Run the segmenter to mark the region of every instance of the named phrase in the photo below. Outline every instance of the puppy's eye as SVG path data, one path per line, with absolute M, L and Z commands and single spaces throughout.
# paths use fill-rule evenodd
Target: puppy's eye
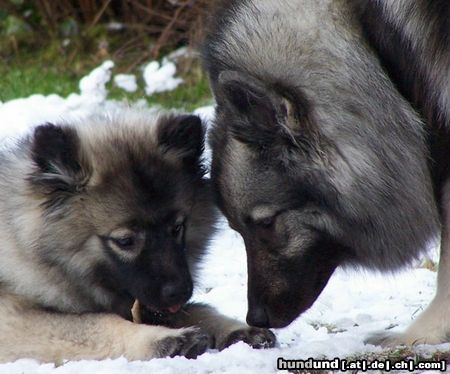
M 135 237 L 131 236 L 126 236 L 128 237 L 116 238 L 112 238 L 112 241 L 119 247 L 123 250 L 129 250 L 133 249 L 136 243 L 136 241 Z

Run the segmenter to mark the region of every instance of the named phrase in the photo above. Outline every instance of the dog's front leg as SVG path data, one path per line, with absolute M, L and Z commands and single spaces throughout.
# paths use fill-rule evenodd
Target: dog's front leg
M 401 333 L 395 333 L 383 332 L 375 334 L 368 339 L 367 342 L 376 345 L 391 346 L 404 345 L 427 344 L 438 344 L 450 341 L 450 178 L 443 189 L 442 208 L 443 213 L 442 218 L 441 251 L 438 274 L 437 287 L 436 295 L 430 304 L 407 329 L 407 330 Z
M 211 336 L 210 347 L 221 350 L 239 341 L 242 341 L 255 348 L 270 348 L 274 346 L 276 341 L 275 335 L 269 330 L 261 328 L 251 327 L 246 324 L 218 313 L 213 307 L 207 305 L 195 303 L 191 303 L 186 305 L 177 313 L 169 317 L 169 324 L 171 327 L 178 328 L 190 326 L 197 326 Z
M 96 359 L 115 358 L 123 356 L 130 360 L 141 360 L 168 356 L 183 355 L 187 357 L 195 357 L 205 351 L 208 345 L 208 337 L 195 328 L 171 329 L 160 326 L 151 326 L 134 324 L 112 314 L 90 314 L 76 315 L 55 313 L 32 308 L 13 297 L 0 294 L 0 362 L 7 362 L 16 360 L 20 358 L 31 358 L 46 362 L 61 362 L 65 360 Z

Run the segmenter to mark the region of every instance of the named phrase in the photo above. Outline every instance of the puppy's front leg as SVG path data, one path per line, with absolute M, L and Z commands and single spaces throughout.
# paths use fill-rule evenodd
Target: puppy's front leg
M 169 317 L 168 323 L 172 327 L 177 328 L 191 326 L 198 326 L 212 337 L 211 348 L 215 348 L 221 350 L 239 341 L 242 341 L 255 348 L 270 348 L 274 346 L 276 341 L 275 335 L 269 330 L 261 328 L 251 327 L 246 324 L 218 313 L 214 308 L 204 304 L 192 303 L 185 306 L 177 313 Z
M 190 357 L 195 357 L 205 351 L 208 345 L 208 337 L 196 328 L 174 329 L 158 326 L 137 325 L 112 314 L 93 314 L 75 315 L 55 313 L 32 308 L 11 297 L 0 295 L 0 362 L 7 362 L 16 360 L 20 358 L 31 358 L 46 362 L 60 362 L 64 360 L 96 359 L 115 358 L 123 356 L 130 360 L 139 360 L 179 355 Z

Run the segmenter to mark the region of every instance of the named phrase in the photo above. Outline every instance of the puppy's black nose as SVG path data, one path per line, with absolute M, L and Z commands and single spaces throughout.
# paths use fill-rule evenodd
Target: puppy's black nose
M 172 282 L 164 285 L 161 290 L 161 296 L 163 304 L 170 306 L 177 304 L 182 304 L 189 300 L 191 296 L 192 292 L 192 285 L 188 284 L 187 285 L 181 282 Z
M 253 307 L 249 308 L 246 319 L 248 324 L 255 327 L 265 328 L 269 328 L 270 326 L 269 318 L 264 307 L 262 306 L 255 306 L 257 307 Z

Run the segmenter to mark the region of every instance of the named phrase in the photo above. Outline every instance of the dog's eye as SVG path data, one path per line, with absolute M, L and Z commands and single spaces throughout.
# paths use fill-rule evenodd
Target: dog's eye
M 184 221 L 175 224 L 172 229 L 172 235 L 176 237 L 180 235 L 183 232 L 184 228 Z
M 132 249 L 135 245 L 136 241 L 134 237 L 130 236 L 126 237 L 120 238 L 114 238 L 112 239 L 115 244 L 123 250 L 128 250 Z
M 256 221 L 256 224 L 260 227 L 266 229 L 272 228 L 274 224 L 275 220 L 275 216 L 270 216 L 272 217 L 267 217 Z

